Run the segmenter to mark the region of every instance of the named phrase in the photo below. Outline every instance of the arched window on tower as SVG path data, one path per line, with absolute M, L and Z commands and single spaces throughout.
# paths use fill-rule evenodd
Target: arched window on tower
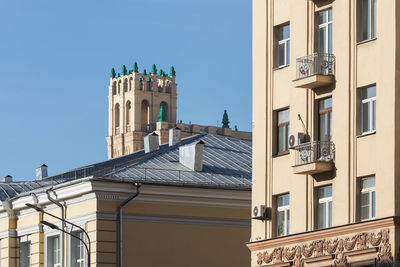
M 149 126 L 150 121 L 149 116 L 149 103 L 147 100 L 143 100 L 141 104 L 141 117 L 142 131 L 146 131 L 146 132 L 150 130 L 150 124 Z
M 121 90 L 121 79 L 118 83 L 118 94 L 120 94 Z
M 134 86 L 134 82 L 132 77 L 131 76 L 129 83 L 129 91 L 131 91 Z
M 115 106 L 114 113 L 114 118 L 115 130 L 115 134 L 119 134 L 120 133 L 119 129 L 120 125 L 120 106 L 118 102 Z
M 131 131 L 130 120 L 131 106 L 131 102 L 128 100 L 126 103 L 126 110 L 125 108 L 126 112 L 126 132 L 130 132 Z
M 147 88 L 147 91 L 151 91 L 152 89 L 152 82 L 149 76 L 146 80 L 147 86 L 146 84 Z
M 141 77 L 139 77 L 139 90 L 144 90 L 144 85 L 143 78 Z
M 123 91 L 126 92 L 127 92 L 128 88 L 128 81 L 129 80 L 125 79 L 123 85 Z
M 165 89 L 166 93 L 171 93 L 172 85 L 171 81 L 167 81 L 166 84 L 166 91 Z
M 112 87 L 112 94 L 115 95 L 116 95 L 116 83 L 114 80 Z

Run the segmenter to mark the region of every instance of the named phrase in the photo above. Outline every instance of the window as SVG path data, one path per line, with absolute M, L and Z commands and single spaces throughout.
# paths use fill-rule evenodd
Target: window
M 360 184 L 360 215 L 361 221 L 373 219 L 375 218 L 375 178 L 376 177 L 372 176 L 370 177 L 366 177 L 361 179 Z
M 30 247 L 31 243 L 28 241 L 22 242 L 22 240 L 21 239 L 20 246 L 20 267 L 29 267 L 30 265 Z
M 278 111 L 278 123 L 277 127 L 278 135 L 278 155 L 280 154 L 284 154 L 288 152 L 288 139 L 290 126 L 289 125 L 289 109 L 284 109 L 286 110 Z
M 277 39 L 277 68 L 286 66 L 290 64 L 290 26 L 288 25 L 284 25 L 282 26 L 278 26 L 276 31 Z
M 70 248 L 71 254 L 71 267 L 84 267 L 85 265 L 85 258 L 86 252 L 84 244 L 77 238 L 71 237 L 71 250 Z M 76 232 L 72 232 L 73 235 L 82 239 L 82 240 L 86 240 L 83 238 L 85 238 L 83 232 L 78 231 Z
M 318 201 L 318 211 L 317 209 L 318 217 L 317 228 L 320 229 L 330 227 L 332 226 L 332 186 L 324 186 L 326 187 L 321 187 L 317 189 L 318 191 L 317 195 Z
M 376 129 L 376 86 L 370 86 L 372 87 L 362 88 L 361 91 L 361 133 L 364 134 L 370 133 L 375 131 Z
M 325 98 L 327 99 L 320 100 L 319 103 L 319 137 L 320 141 L 324 141 L 327 142 L 332 140 L 332 98 Z
M 277 223 L 276 221 L 277 227 L 277 236 L 289 235 L 290 215 L 290 209 L 289 194 L 285 194 L 277 197 L 277 208 L 276 212 L 277 216 Z
M 318 13 L 318 52 L 323 53 L 327 53 L 332 54 L 332 9 L 327 9 L 329 10 L 325 10 Z
M 47 251 L 48 267 L 59 267 L 61 266 L 60 255 L 61 251 L 60 250 L 60 237 L 58 236 L 52 236 L 47 238 Z
M 376 10 L 377 0 L 359 0 L 360 20 L 360 41 L 370 40 L 371 39 L 376 38 Z

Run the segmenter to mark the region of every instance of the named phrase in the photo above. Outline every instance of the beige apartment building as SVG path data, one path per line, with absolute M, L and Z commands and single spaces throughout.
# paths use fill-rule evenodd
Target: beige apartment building
M 400 54 L 400 2 L 395 0 L 253 0 L 253 175 L 252 198 L 253 213 L 251 241 L 247 245 L 251 253 L 251 266 L 400 266 L 399 252 L 400 244 L 400 163 L 400 94 Z

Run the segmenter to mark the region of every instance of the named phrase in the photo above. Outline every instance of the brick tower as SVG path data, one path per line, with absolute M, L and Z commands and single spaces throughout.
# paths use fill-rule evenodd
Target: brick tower
M 149 74 L 144 69 L 143 73 L 139 73 L 137 63 L 135 62 L 132 70 L 128 70 L 124 64 L 121 73 L 116 74 L 114 67 L 111 72 L 109 88 L 109 119 L 108 136 L 106 139 L 108 143 L 108 158 L 113 158 L 139 150 L 143 148 L 143 137 L 156 129 L 156 123 L 162 124 L 167 129 L 176 125 L 177 99 L 177 85 L 175 82 L 175 71 L 173 66 L 168 76 L 162 69 L 157 73 L 156 65 L 153 65 L 152 70 Z

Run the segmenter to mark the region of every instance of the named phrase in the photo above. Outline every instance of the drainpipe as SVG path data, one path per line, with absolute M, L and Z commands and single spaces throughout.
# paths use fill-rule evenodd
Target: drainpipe
M 61 218 L 64 220 L 65 220 L 64 207 L 60 202 L 54 199 L 50 196 L 50 191 L 55 192 L 51 189 L 47 189 L 46 192 L 48 200 L 50 201 L 59 207 L 60 207 L 61 211 Z M 64 254 L 65 256 L 64 247 L 64 236 L 65 236 L 64 232 L 61 233 L 60 244 L 60 249 L 61 253 L 60 257 L 61 267 L 65 266 L 64 265 Z M 65 226 L 66 226 L 64 221 L 63 221 L 61 222 L 62 226 L 62 229 L 65 230 Z
M 122 257 L 122 209 L 126 204 L 139 195 L 139 189 L 141 185 L 140 183 L 135 183 L 136 191 L 136 192 L 124 201 L 119 205 L 117 217 L 118 223 L 118 234 L 117 238 L 118 242 L 118 257 L 119 265 L 117 266 L 121 267 L 123 266 Z

